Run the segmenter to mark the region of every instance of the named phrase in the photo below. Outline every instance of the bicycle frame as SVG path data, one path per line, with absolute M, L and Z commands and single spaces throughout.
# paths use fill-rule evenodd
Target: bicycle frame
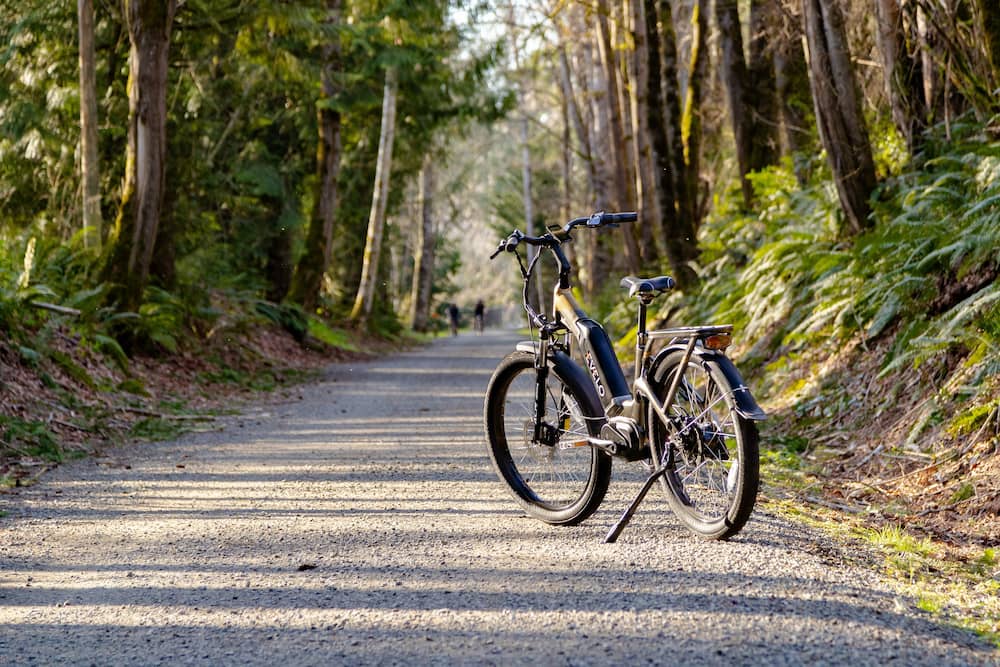
M 587 443 L 611 455 L 631 460 L 648 460 L 651 472 L 638 494 L 605 539 L 614 543 L 653 484 L 674 466 L 674 446 L 664 448 L 661 460 L 653 460 L 650 439 L 656 419 L 682 437 L 699 430 L 700 415 L 683 422 L 669 413 L 683 385 L 690 392 L 685 375 L 694 358 L 729 387 L 723 397 L 741 417 L 756 421 L 766 417 L 725 352 L 731 341 L 732 324 L 647 330 L 647 310 L 656 295 L 674 287 L 669 277 L 645 279 L 625 278 L 622 283 L 638 301 L 636 346 L 631 388 L 605 329 L 582 309 L 571 292 L 570 275 L 572 268 L 561 247 L 574 226 L 599 227 L 619 221 L 634 221 L 635 214 L 600 214 L 571 221 L 561 232 L 547 233 L 540 237 L 529 237 L 516 231 L 502 243 L 492 257 L 504 250 L 515 253 L 524 281 L 522 300 L 531 325 L 538 326 L 538 342 L 518 344 L 517 349 L 533 352 L 536 375 L 533 441 L 539 445 L 556 446 L 559 441 L 558 430 L 546 422 L 546 384 L 549 373 L 550 348 L 567 353 L 575 340 L 584 361 L 581 369 L 588 377 L 605 414 L 599 438 L 589 434 L 572 445 L 577 446 Z M 522 241 L 552 252 L 559 266 L 558 279 L 552 293 L 552 312 L 550 318 L 535 312 L 528 299 L 530 279 L 542 253 L 535 253 L 526 267 L 515 247 Z M 667 342 L 655 357 L 650 355 L 650 343 L 659 339 Z M 658 371 L 670 356 L 670 375 Z M 703 408 L 708 413 L 719 398 Z

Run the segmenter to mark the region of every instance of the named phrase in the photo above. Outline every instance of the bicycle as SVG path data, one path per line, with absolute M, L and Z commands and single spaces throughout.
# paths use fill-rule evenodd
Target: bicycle
M 486 391 L 484 417 L 489 453 L 496 473 L 528 515 L 552 525 L 576 525 L 591 516 L 602 503 L 610 482 L 612 458 L 643 462 L 649 474 L 637 495 L 604 539 L 615 543 L 654 484 L 661 483 L 674 514 L 695 534 L 711 539 L 724 540 L 740 532 L 753 511 L 759 484 L 758 422 L 766 417 L 725 351 L 732 341 L 732 324 L 646 330 L 647 310 L 653 299 L 676 286 L 669 276 L 650 278 L 624 277 L 620 283 L 638 303 L 635 363 L 631 389 L 605 329 L 582 310 L 570 290 L 571 265 L 562 249 L 576 227 L 595 229 L 637 221 L 636 213 L 599 213 L 571 220 L 563 228 L 533 237 L 516 230 L 499 244 L 491 260 L 503 252 L 515 254 L 523 281 L 522 299 L 530 327 L 538 331 L 538 340 L 522 342 L 497 365 Z M 529 301 L 529 283 L 543 250 L 550 252 L 558 265 L 551 317 L 536 312 Z M 522 243 L 540 248 L 526 266 L 518 249 Z M 666 341 L 657 354 L 650 354 L 651 341 Z M 583 365 L 572 358 L 577 351 Z

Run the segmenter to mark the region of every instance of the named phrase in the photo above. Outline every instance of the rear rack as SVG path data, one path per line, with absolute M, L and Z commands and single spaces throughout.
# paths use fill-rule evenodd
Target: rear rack
M 714 325 L 702 326 L 680 327 L 647 331 L 648 339 L 677 338 L 704 337 L 719 334 L 728 333 L 732 333 L 734 326 L 728 324 L 726 325 Z

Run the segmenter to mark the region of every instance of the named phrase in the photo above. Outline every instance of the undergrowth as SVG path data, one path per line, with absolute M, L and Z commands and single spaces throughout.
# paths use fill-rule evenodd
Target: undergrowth
M 773 493 L 790 495 L 820 513 L 835 512 L 854 526 L 854 537 L 875 545 L 886 554 L 886 573 L 920 600 L 923 609 L 946 616 L 1000 643 L 1000 609 L 982 600 L 996 600 L 1000 579 L 995 549 L 1000 545 L 1000 255 L 1000 146 L 973 126 L 954 125 L 952 142 L 927 141 L 929 148 L 907 166 L 892 168 L 874 198 L 870 229 L 853 239 L 843 235 L 835 190 L 822 176 L 802 187 L 789 164 L 752 176 L 758 211 L 751 215 L 722 198 L 705 228 L 699 293 L 667 299 L 660 314 L 675 323 L 726 322 L 736 325 L 734 356 L 772 417 L 762 425 L 764 476 Z
M 132 439 L 160 439 L 174 437 L 212 412 L 211 401 L 234 393 L 268 391 L 304 379 L 324 358 L 330 360 L 357 353 L 355 333 L 331 326 L 330 322 L 293 305 L 268 303 L 249 291 L 200 289 L 181 285 L 171 292 L 151 285 L 138 312 L 119 312 L 107 299 L 111 286 L 95 282 L 96 252 L 82 246 L 80 237 L 61 244 L 30 231 L 13 238 L 4 237 L 0 250 L 0 386 L 0 487 L 30 483 L 43 470 L 71 457 L 95 453 L 102 445 Z M 300 356 L 318 355 L 296 368 Z

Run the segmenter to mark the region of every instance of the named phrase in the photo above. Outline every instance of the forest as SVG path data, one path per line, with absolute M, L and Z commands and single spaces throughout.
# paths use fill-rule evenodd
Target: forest
M 512 228 L 535 232 L 594 211 L 638 211 L 639 222 L 599 236 L 581 234 L 573 250 L 581 302 L 619 338 L 622 357 L 630 354 L 633 311 L 620 298 L 618 279 L 625 274 L 670 274 L 679 285 L 657 314 L 658 323 L 724 322 L 737 325 L 735 355 L 772 417 L 763 428 L 766 489 L 772 507 L 817 515 L 829 511 L 896 552 L 886 565 L 913 583 L 941 570 L 922 557 L 947 552 L 957 587 L 927 597 L 929 607 L 975 609 L 976 629 L 1000 636 L 997 569 L 1000 528 L 1000 5 L 994 0 L 181 0 L 80 0 L 72 4 L 23 0 L 3 3 L 0 44 L 0 487 L 22 484 L 38 469 L 113 439 L 172 434 L 196 408 L 167 389 L 189 384 L 265 389 L 289 377 L 272 361 L 284 353 L 328 359 L 382 344 L 421 341 L 443 329 L 447 304 L 486 300 L 497 324 L 517 326 L 517 273 L 486 258 Z

